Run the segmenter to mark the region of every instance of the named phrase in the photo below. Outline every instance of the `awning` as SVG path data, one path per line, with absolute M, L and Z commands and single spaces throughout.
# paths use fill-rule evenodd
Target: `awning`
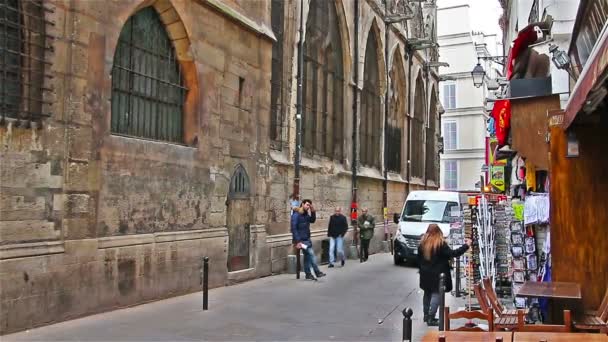
M 565 110 L 564 124 L 564 128 L 568 128 L 572 123 L 583 106 L 588 96 L 608 65 L 608 24 L 605 24 L 600 37 L 598 38 L 597 42 L 572 91 Z

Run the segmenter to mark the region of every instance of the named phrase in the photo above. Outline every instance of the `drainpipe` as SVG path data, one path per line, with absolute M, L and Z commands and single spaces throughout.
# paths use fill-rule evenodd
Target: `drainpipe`
M 304 34 L 303 25 L 303 10 L 304 4 L 302 0 L 300 2 L 300 22 L 299 33 L 298 56 L 298 66 L 297 89 L 297 102 L 296 125 L 296 145 L 294 161 L 294 173 L 293 192 L 296 199 L 300 200 L 300 180 L 301 158 L 302 126 L 302 109 L 303 111 L 302 97 L 303 61 Z
M 426 87 L 424 94 L 424 105 L 425 110 L 426 124 L 424 124 L 424 166 L 424 189 L 427 190 L 427 169 L 428 165 L 427 164 L 428 158 L 427 154 L 430 152 L 427 150 L 428 144 L 427 146 L 428 140 L 428 134 L 429 112 L 429 107 L 427 101 L 427 97 L 429 88 L 430 78 L 430 68 L 427 64 L 425 67 Z M 428 59 L 429 56 L 424 56 Z M 427 60 L 428 63 L 431 62 Z
M 389 48 L 388 44 L 389 36 L 389 25 L 386 20 L 384 20 L 385 26 L 385 41 L 384 47 L 386 71 L 386 83 L 384 107 L 385 111 L 384 116 L 384 148 L 383 152 L 384 158 L 384 167 L 383 174 L 384 172 L 383 189 L 383 210 L 384 232 L 384 241 L 388 241 L 388 227 L 387 225 L 388 213 L 388 154 L 387 147 L 389 142 L 387 137 L 388 129 L 389 94 L 389 86 L 390 82 L 389 69 Z M 388 14 L 387 0 L 384 0 L 385 16 Z
M 407 102 L 408 110 L 407 121 L 408 125 L 407 140 L 408 141 L 407 148 L 406 168 L 407 174 L 407 185 L 406 183 L 407 194 L 409 195 L 410 191 L 411 175 L 411 160 L 410 162 L 411 154 L 411 145 L 412 135 L 411 122 L 412 124 L 411 115 L 411 96 L 412 88 L 411 90 L 412 71 L 413 57 L 414 49 L 408 44 L 406 47 L 406 56 L 408 56 L 408 89 Z
M 355 0 L 354 13 L 354 75 L 354 79 L 353 110 L 352 148 L 352 187 L 351 217 L 352 221 L 354 234 L 353 235 L 353 246 L 357 246 L 357 227 L 355 219 L 357 218 L 357 172 L 358 164 L 357 166 L 358 154 L 357 148 L 358 134 L 358 99 L 359 91 L 358 87 L 359 77 L 359 27 L 359 0 Z

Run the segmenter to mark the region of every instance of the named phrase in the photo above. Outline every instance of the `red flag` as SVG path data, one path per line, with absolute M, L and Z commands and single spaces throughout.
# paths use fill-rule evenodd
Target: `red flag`
M 492 116 L 495 121 L 495 129 L 499 147 L 506 145 L 510 127 L 511 112 L 510 101 L 508 100 L 497 100 L 494 104 L 492 112 Z

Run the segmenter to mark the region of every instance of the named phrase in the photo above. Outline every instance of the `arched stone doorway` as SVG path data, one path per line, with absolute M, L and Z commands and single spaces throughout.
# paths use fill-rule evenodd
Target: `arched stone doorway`
M 229 237 L 228 256 L 227 265 L 229 273 L 250 268 L 250 238 L 251 234 L 250 230 L 251 216 L 250 187 L 250 182 L 245 168 L 239 164 L 236 168 L 231 178 L 230 182 L 227 205 L 227 226 Z

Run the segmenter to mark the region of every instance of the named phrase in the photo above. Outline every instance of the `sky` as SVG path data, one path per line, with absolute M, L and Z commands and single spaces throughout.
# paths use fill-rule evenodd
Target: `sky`
M 499 41 L 502 37 L 502 33 L 499 26 L 498 21 L 502 13 L 502 9 L 498 0 L 437 0 L 438 7 L 449 7 L 462 4 L 469 4 L 471 11 L 470 13 L 472 22 L 471 24 L 474 31 L 481 31 L 486 34 L 497 34 Z

